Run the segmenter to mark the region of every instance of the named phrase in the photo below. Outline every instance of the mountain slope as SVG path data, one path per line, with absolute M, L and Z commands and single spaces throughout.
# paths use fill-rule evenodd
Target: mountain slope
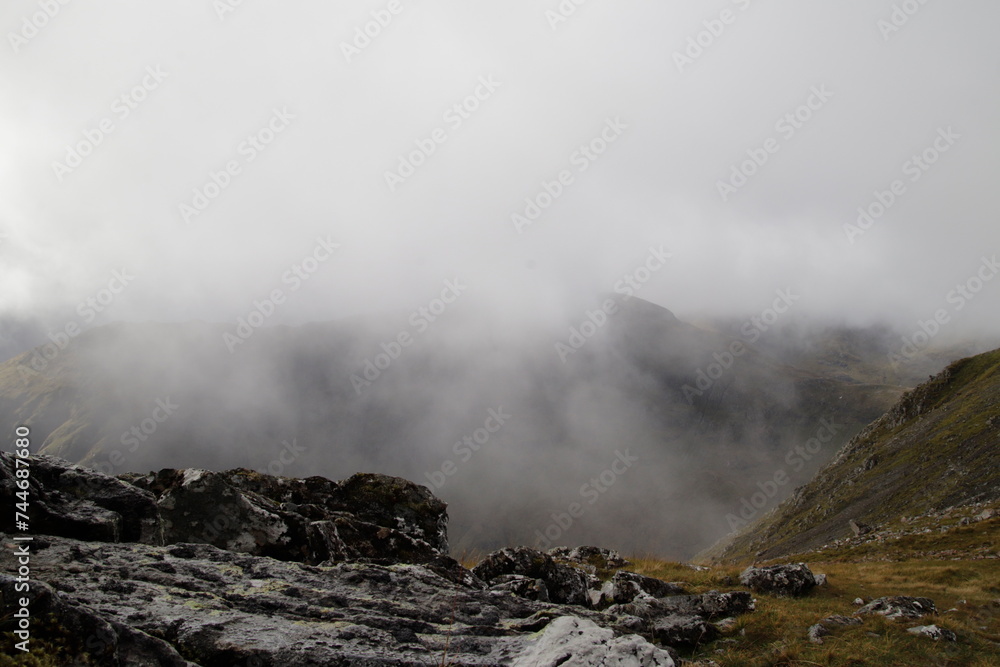
M 595 305 L 564 322 L 555 317 L 534 325 L 513 324 L 464 300 L 423 330 L 404 317 L 373 325 L 330 321 L 298 327 L 261 327 L 231 352 L 221 337 L 232 326 L 196 322 L 180 324 L 128 323 L 89 329 L 61 350 L 34 350 L 0 365 L 0 422 L 31 425 L 35 449 L 114 474 L 170 467 L 249 468 L 281 475 L 322 474 L 336 479 L 364 469 L 419 480 L 459 509 L 453 519 L 454 546 L 459 550 L 547 540 L 603 543 L 686 558 L 726 532 L 726 514 L 783 460 L 789 447 L 811 436 L 823 418 L 843 424 L 825 457 L 899 398 L 902 388 L 843 379 L 785 364 L 747 344 L 741 355 L 726 356 L 738 340 L 679 321 L 670 311 L 645 301 L 604 296 L 598 302 L 610 312 L 602 320 Z M 793 481 L 804 482 L 824 459 L 817 456 Z M 402 331 L 412 334 L 409 346 L 392 347 Z M 574 503 L 585 508 L 584 516 L 567 516 Z
M 859 525 L 862 532 L 900 522 L 902 518 L 938 513 L 953 507 L 1000 500 L 1000 349 L 956 362 L 914 390 L 906 393 L 893 408 L 854 437 L 810 483 L 800 488 L 780 506 L 727 541 L 706 552 L 706 556 L 718 561 L 762 560 L 811 550 L 853 534 L 850 520 Z

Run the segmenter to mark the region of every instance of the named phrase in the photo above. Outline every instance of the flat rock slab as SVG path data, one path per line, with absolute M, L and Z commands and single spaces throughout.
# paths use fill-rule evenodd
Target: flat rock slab
M 656 647 L 637 635 L 616 636 L 612 631 L 602 628 L 591 621 L 565 615 L 552 621 L 538 637 L 530 642 L 527 651 L 511 663 L 513 667 L 557 667 L 561 666 L 590 667 L 675 667 L 676 663 L 668 652 Z
M 618 618 L 579 607 L 550 604 L 464 585 L 432 571 L 432 565 L 353 563 L 317 566 L 222 550 L 207 544 L 154 545 L 86 542 L 60 537 L 36 536 L 32 544 L 32 572 L 36 594 L 44 595 L 46 581 L 50 596 L 74 623 L 64 623 L 70 645 L 82 656 L 93 645 L 99 664 L 114 664 L 108 651 L 128 649 L 126 664 L 172 665 L 203 664 L 296 666 L 305 665 L 439 665 L 446 646 L 450 665 L 508 665 L 530 651 L 540 652 L 537 632 L 546 629 L 554 620 L 572 614 L 596 655 L 601 648 L 622 661 L 578 663 L 600 665 L 670 665 L 669 656 L 640 637 L 619 636 Z M 16 561 L 9 543 L 0 548 L 0 571 L 16 571 Z M 556 626 L 545 642 L 553 646 L 571 641 Z M 13 578 L 0 578 L 0 589 L 13 588 Z

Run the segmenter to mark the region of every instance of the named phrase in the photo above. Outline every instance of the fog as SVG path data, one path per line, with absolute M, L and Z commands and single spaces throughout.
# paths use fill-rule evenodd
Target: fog
M 98 3 L 10 0 L 0 10 L 7 45 L 0 50 L 0 352 L 6 357 L 113 322 L 211 323 L 213 353 L 246 365 L 236 384 L 263 387 L 280 360 L 238 361 L 249 346 L 289 325 L 336 321 L 355 344 L 335 381 L 340 392 L 385 343 L 405 332 L 448 351 L 448 362 L 413 363 L 381 388 L 384 409 L 404 417 L 419 442 L 452 442 L 476 427 L 497 394 L 557 391 L 559 442 L 573 446 L 584 478 L 594 465 L 579 463 L 587 442 L 615 437 L 662 442 L 663 415 L 651 420 L 622 388 L 650 381 L 640 363 L 610 369 L 602 356 L 581 376 L 550 388 L 528 372 L 537 353 L 559 362 L 551 347 L 611 293 L 636 295 L 690 322 L 743 322 L 792 294 L 796 320 L 855 326 L 886 326 L 906 336 L 936 318 L 943 341 L 993 340 L 1000 329 L 996 163 L 1000 148 L 1000 54 L 991 31 L 1000 17 L 996 3 L 724 1 L 483 3 L 386 1 L 343 5 L 181 0 L 153 8 L 117 0 Z M 548 466 L 514 475 L 528 455 L 512 445 L 495 478 L 530 487 Z M 460 376 L 453 364 L 485 349 L 505 351 L 494 362 L 505 378 L 491 393 L 488 361 Z M 190 349 L 145 343 L 131 353 L 179 364 Z M 415 445 L 419 459 L 386 471 L 411 474 L 435 458 Z M 539 433 L 510 429 L 505 437 L 524 446 Z M 265 405 L 268 394 L 247 391 L 243 408 Z M 546 453 L 556 468 L 573 458 L 557 448 Z M 416 419 L 413 395 L 433 404 Z M 351 423 L 364 430 L 365 412 L 355 406 Z M 274 413 L 297 409 L 275 395 Z M 657 481 L 667 494 L 673 473 Z

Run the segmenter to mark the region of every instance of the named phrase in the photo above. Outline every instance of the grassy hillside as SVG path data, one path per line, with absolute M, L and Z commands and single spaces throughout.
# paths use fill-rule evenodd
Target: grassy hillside
M 890 563 L 810 562 L 812 571 L 828 574 L 828 584 L 799 599 L 756 595 L 756 612 L 738 618 L 734 627 L 722 638 L 682 656 L 696 664 L 724 667 L 781 667 L 821 665 L 830 667 L 867 666 L 949 666 L 996 667 L 1000 662 L 1000 560 L 957 561 L 917 560 Z M 850 616 L 859 608 L 853 601 L 860 596 L 866 601 L 889 595 L 909 595 L 934 599 L 939 613 L 918 621 L 896 622 L 879 617 L 865 617 L 864 624 L 837 630 L 820 645 L 809 642 L 808 627 L 833 614 Z M 677 564 L 649 560 L 637 562 L 637 571 L 667 580 L 689 582 L 693 592 L 735 589 L 741 567 L 723 566 L 698 573 Z M 958 642 L 937 642 L 907 633 L 907 627 L 932 623 L 957 633 Z
M 1000 498 L 1000 468 L 997 449 L 1000 444 L 1000 349 L 955 362 L 927 382 L 904 395 L 894 407 L 852 439 L 810 483 L 796 490 L 792 497 L 735 536 L 705 553 L 703 557 L 722 562 L 759 560 L 808 551 L 854 534 L 849 521 L 883 529 L 902 519 Z

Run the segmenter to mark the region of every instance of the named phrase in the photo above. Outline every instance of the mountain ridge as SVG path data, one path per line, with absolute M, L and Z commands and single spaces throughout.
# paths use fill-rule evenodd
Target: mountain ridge
M 850 536 L 854 522 L 856 534 L 899 521 L 900 517 L 913 516 L 1000 499 L 1000 471 L 995 460 L 1000 437 L 1000 349 L 954 362 L 923 384 L 904 394 L 894 406 L 852 438 L 809 483 L 796 489 L 792 496 L 756 522 L 702 554 L 714 561 L 765 559 L 822 548 L 827 543 Z

